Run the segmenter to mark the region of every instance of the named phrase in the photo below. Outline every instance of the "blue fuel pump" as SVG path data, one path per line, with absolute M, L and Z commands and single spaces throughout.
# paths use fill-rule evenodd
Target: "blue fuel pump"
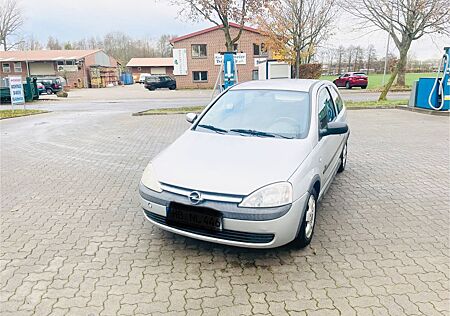
M 224 89 L 226 89 L 236 84 L 237 82 L 237 78 L 236 67 L 234 57 L 235 53 L 233 52 L 226 52 L 224 53 L 223 54 L 223 65 L 224 85 Z
M 414 106 L 420 108 L 442 111 L 449 111 L 450 107 L 450 47 L 444 47 L 445 51 L 438 68 L 436 78 L 420 78 L 417 83 L 414 98 Z

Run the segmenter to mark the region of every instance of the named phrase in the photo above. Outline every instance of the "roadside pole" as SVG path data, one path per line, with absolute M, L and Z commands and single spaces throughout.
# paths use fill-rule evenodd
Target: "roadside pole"
M 391 36 L 390 32 L 392 29 L 392 8 L 391 10 L 390 26 L 390 30 L 388 33 L 387 44 L 386 49 L 385 60 L 384 71 L 382 79 L 382 85 L 384 88 L 386 74 L 387 72 L 388 52 L 389 53 L 390 40 Z

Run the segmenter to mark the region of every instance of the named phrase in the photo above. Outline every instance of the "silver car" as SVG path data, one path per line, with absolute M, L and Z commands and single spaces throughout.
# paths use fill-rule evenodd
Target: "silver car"
M 189 113 L 186 118 L 193 125 L 173 143 L 150 162 L 144 171 L 139 188 L 144 215 L 152 224 L 171 232 L 202 240 L 235 246 L 257 248 L 273 248 L 292 242 L 301 248 L 309 244 L 313 236 L 318 202 L 327 190 L 336 173 L 345 170 L 347 158 L 347 142 L 349 131 L 346 122 L 346 110 L 337 88 L 332 82 L 315 80 L 278 80 L 246 82 L 232 87 L 221 94 L 199 115 Z

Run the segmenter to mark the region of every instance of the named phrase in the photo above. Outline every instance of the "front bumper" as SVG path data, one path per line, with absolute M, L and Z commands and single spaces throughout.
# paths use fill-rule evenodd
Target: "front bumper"
M 185 236 L 201 240 L 234 246 L 250 248 L 272 248 L 281 246 L 290 242 L 297 236 L 299 225 L 305 209 L 308 196 L 307 192 L 281 212 L 276 218 L 266 219 L 261 219 L 260 214 L 250 221 L 248 210 L 241 208 L 242 214 L 223 212 L 223 230 L 220 232 L 214 232 L 188 227 L 176 227 L 167 225 L 166 220 L 167 208 L 170 201 L 160 199 L 159 201 L 153 196 L 149 196 L 147 189 L 141 184 L 140 188 L 141 202 L 144 214 L 149 221 L 155 225 L 165 230 Z M 220 207 L 215 209 L 222 211 Z

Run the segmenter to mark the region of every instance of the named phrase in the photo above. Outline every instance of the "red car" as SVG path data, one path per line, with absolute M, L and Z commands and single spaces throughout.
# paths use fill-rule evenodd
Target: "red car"
M 366 89 L 368 84 L 368 78 L 366 74 L 359 72 L 348 72 L 333 81 L 334 84 L 338 87 L 346 87 L 347 89 L 351 89 L 354 87 L 361 87 L 361 89 Z

